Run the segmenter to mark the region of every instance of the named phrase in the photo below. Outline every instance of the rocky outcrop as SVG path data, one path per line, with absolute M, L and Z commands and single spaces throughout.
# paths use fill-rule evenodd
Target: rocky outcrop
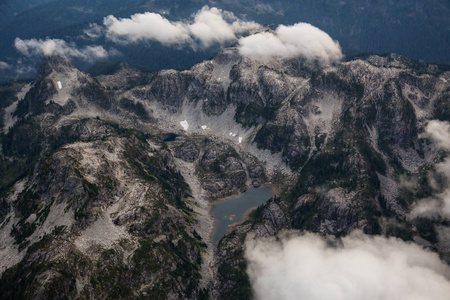
M 43 79 L 48 76 L 53 72 L 65 73 L 69 70 L 73 70 L 76 68 L 72 61 L 60 55 L 54 54 L 52 55 L 45 55 L 42 60 L 39 71 L 37 77 L 38 81 Z
M 0 257 L 9 257 L 1 262 L 0 294 L 13 298 L 111 298 L 136 298 L 195 299 L 207 295 L 223 299 L 251 297 L 250 283 L 245 272 L 244 244 L 246 239 L 271 236 L 287 228 L 341 236 L 354 229 L 361 229 L 367 234 L 380 234 L 421 242 L 445 255 L 435 228 L 449 225 L 439 220 L 407 218 L 412 203 L 433 194 L 437 188 L 428 175 L 446 155 L 422 134 L 428 121 L 433 119 L 448 120 L 450 73 L 441 67 L 411 61 L 398 55 L 360 57 L 325 68 L 317 68 L 299 60 L 254 61 L 240 56 L 234 47 L 219 52 L 215 58 L 184 71 L 167 70 L 151 74 L 127 65 L 120 65 L 111 73 L 95 78 L 75 69 L 71 62 L 61 57 L 45 57 L 38 79 L 12 114 L 18 121 L 1 137 L 0 174 Z M 279 195 L 253 212 L 248 220 L 238 225 L 218 243 L 213 261 L 210 241 L 202 239 L 193 228 L 201 228 L 203 237 L 208 236 L 202 219 L 209 201 L 231 195 L 271 181 L 279 188 Z M 172 132 L 176 140 L 162 141 L 161 132 Z M 415 182 L 421 188 L 411 188 L 409 182 Z M 207 279 L 199 277 L 210 272 Z
M 216 199 L 243 191 L 249 184 L 258 186 L 267 181 L 264 168 L 261 163 L 257 158 L 246 152 L 242 151 L 238 152 L 235 148 L 228 144 L 213 141 L 208 139 L 192 137 L 188 138 L 184 137 L 179 137 L 171 145 L 172 152 L 175 157 L 192 164 L 192 168 L 195 169 L 196 175 L 200 180 L 202 188 L 206 191 L 211 199 Z
M 240 157 L 234 148 L 228 145 L 220 143 L 209 143 L 205 148 L 203 154 L 200 159 L 197 171 L 199 174 L 202 182 L 202 186 L 205 190 L 209 191 L 214 198 L 218 198 L 242 191 L 246 188 L 247 180 L 247 175 Z
M 82 134 L 85 140 L 66 144 L 55 152 L 39 159 L 31 176 L 25 179 L 23 191 L 17 193 L 17 198 L 7 198 L 6 204 L 14 209 L 15 218 L 8 218 L 2 231 L 12 226 L 12 233 L 19 252 L 25 254 L 22 262 L 2 275 L 0 287 L 8 286 L 8 290 L 2 289 L 2 294 L 17 298 L 59 298 L 70 295 L 74 297 L 110 297 L 119 293 L 120 297 L 132 297 L 137 289 L 141 295 L 161 295 L 174 300 L 179 293 L 193 299 L 200 293 L 197 285 L 202 244 L 200 237 L 193 232 L 191 214 L 184 201 L 189 192 L 189 188 L 172 164 L 173 159 L 167 150 L 158 151 L 150 146 L 139 132 L 123 132 L 99 120 L 87 123 Z M 17 280 L 26 269 L 33 280 L 25 282 Z M 109 131 L 109 135 L 102 138 L 101 131 Z M 178 282 L 179 277 L 191 279 Z M 59 263 L 64 257 L 64 264 Z
M 191 141 L 187 141 L 177 145 L 174 149 L 174 156 L 183 160 L 187 162 L 193 162 L 198 159 L 199 153 L 199 149 L 195 143 Z

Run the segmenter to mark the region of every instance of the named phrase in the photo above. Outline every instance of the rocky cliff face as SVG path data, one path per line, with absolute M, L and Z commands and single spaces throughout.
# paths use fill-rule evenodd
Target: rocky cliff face
M 110 74 L 93 77 L 76 69 L 70 61 L 56 56 L 44 58 L 38 78 L 33 82 L 15 83 L 3 88 L 4 98 L 0 104 L 2 114 L 0 204 L 0 284 L 4 298 L 157 298 L 179 299 L 250 298 L 251 292 L 246 272 L 243 245 L 246 238 L 274 235 L 281 230 L 291 228 L 340 236 L 360 228 L 367 234 L 380 234 L 420 242 L 434 250 L 448 261 L 448 254 L 438 236 L 438 229 L 448 225 L 444 219 L 411 218 L 409 214 L 413 203 L 445 188 L 445 181 L 439 186 L 427 176 L 445 156 L 424 134 L 426 124 L 431 120 L 449 121 L 450 72 L 441 67 L 412 61 L 397 55 L 359 57 L 325 68 L 317 68 L 299 60 L 261 62 L 242 57 L 232 47 L 186 71 L 167 70 L 151 74 L 122 63 Z M 209 214 L 209 202 L 270 182 L 279 189 L 277 197 L 257 209 L 247 221 L 237 226 L 216 245 L 211 242 L 213 223 Z M 178 134 L 175 140 L 163 140 L 162 133 Z

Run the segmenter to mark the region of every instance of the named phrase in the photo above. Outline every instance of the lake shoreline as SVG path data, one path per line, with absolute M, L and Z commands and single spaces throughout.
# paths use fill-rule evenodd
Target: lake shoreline
M 271 189 L 272 193 L 272 197 L 275 196 L 279 195 L 280 191 L 278 187 L 275 184 L 271 183 L 265 183 L 258 187 L 251 187 L 253 186 L 248 187 L 245 191 L 239 193 L 235 193 L 231 195 L 219 199 L 215 199 L 210 201 L 211 207 L 214 205 L 231 200 L 237 198 L 246 192 L 250 189 L 257 189 L 261 188 L 268 187 Z
M 252 212 L 259 206 L 265 203 L 278 194 L 279 190 L 275 185 L 268 183 L 256 188 L 252 187 L 241 193 L 232 195 L 211 203 L 210 213 L 214 220 L 214 229 L 210 236 L 214 245 L 216 245 L 221 240 L 223 236 L 230 232 L 234 227 L 248 220 Z

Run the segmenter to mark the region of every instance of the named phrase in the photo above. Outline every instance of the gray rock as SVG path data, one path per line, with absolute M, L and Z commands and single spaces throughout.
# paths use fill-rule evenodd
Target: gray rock
M 197 145 L 193 142 L 189 141 L 188 141 L 176 146 L 174 149 L 174 156 L 183 160 L 187 162 L 194 162 L 198 157 L 199 153 L 199 149 Z

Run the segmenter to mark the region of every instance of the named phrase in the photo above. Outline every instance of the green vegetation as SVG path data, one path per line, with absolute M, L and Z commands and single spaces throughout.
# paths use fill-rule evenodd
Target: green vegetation
M 434 221 L 430 219 L 420 217 L 414 220 L 414 224 L 420 236 L 425 239 L 434 244 L 438 242 L 438 239 L 436 230 L 434 226 Z
M 209 166 L 205 167 L 205 165 L 202 161 L 202 167 L 203 167 L 207 170 L 217 173 L 218 176 L 224 178 L 222 177 L 227 177 L 227 174 L 222 170 L 221 166 L 225 166 L 227 163 L 227 159 L 230 158 L 235 158 L 239 160 L 240 158 L 236 151 L 234 149 L 230 148 L 228 152 L 221 153 L 221 155 L 212 162 Z
M 264 122 L 262 121 L 269 121 L 273 119 L 276 115 L 277 110 L 278 110 L 282 104 L 278 103 L 266 106 L 261 106 L 253 102 L 245 103 L 240 102 L 236 104 L 236 112 L 234 118 L 237 122 L 241 124 L 245 127 L 249 127 L 256 126 Z
M 131 112 L 140 118 L 141 120 L 146 121 L 150 121 L 150 116 L 141 102 L 135 102 L 129 99 L 125 98 L 122 98 L 119 103 L 120 107 Z
M 37 278 L 44 273 L 52 270 L 52 275 L 51 279 L 44 287 L 42 297 L 49 299 L 55 299 L 60 297 L 59 295 L 63 294 L 67 297 L 71 297 L 75 296 L 76 291 L 74 274 L 70 274 L 67 264 L 53 261 L 46 261 L 42 258 L 36 261 L 32 261 L 32 256 L 36 251 L 48 248 L 55 240 L 46 234 L 41 241 L 33 245 L 29 248 L 25 257 L 20 263 L 4 272 L 0 280 L 0 294 L 2 299 L 28 299 L 33 298 L 34 294 L 43 287 Z
M 218 271 L 218 275 L 221 281 L 234 284 L 228 292 L 221 294 L 219 299 L 241 299 L 243 300 L 248 299 L 252 299 L 252 293 L 250 281 L 246 272 L 245 271 L 247 268 L 247 263 L 244 257 L 244 249 L 238 249 L 229 257 L 228 257 L 227 261 L 219 265 Z
M 388 225 L 386 232 L 386 236 L 391 236 L 399 238 L 405 241 L 412 241 L 413 239 L 414 234 L 412 230 L 409 225 L 399 223 L 401 224 L 397 225 L 392 224 Z
M 160 155 L 150 156 L 145 154 L 150 150 L 147 143 L 136 143 L 133 145 L 127 145 L 124 154 L 125 158 L 132 167 L 136 170 L 138 175 L 143 179 L 150 182 L 156 182 L 162 185 L 165 200 L 166 199 L 173 202 L 178 208 L 184 208 L 186 205 L 183 200 L 185 195 L 189 190 L 189 186 L 185 183 L 181 174 L 166 163 L 168 158 Z

